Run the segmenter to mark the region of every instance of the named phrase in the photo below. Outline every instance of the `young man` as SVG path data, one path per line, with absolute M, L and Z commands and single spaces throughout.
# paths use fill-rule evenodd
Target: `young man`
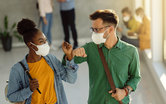
M 129 95 L 131 91 L 135 91 L 140 80 L 140 67 L 139 58 L 137 50 L 134 46 L 124 42 L 119 39 L 116 35 L 116 29 L 119 21 L 118 17 L 114 11 L 110 10 L 99 10 L 90 15 L 90 19 L 92 20 L 92 38 L 93 42 L 88 43 L 83 46 L 82 48 L 78 48 L 71 53 L 71 58 L 74 57 L 75 64 L 76 63 L 78 63 L 87 62 L 89 67 L 89 95 L 88 104 L 120 104 L 117 102 L 122 100 L 123 104 L 127 104 L 130 102 Z M 112 91 L 107 78 L 98 50 L 97 46 L 98 44 L 100 49 L 101 47 L 108 64 L 109 70 L 111 72 L 116 88 L 116 93 L 112 93 Z

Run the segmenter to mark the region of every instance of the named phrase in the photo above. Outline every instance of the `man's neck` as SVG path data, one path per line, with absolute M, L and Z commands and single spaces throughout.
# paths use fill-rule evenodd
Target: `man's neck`
M 112 35 L 111 34 L 109 38 L 108 36 L 108 38 L 104 44 L 106 48 L 110 49 L 115 46 L 118 40 L 116 36 L 116 34 Z
M 39 61 L 42 57 L 40 55 L 36 55 L 36 53 L 31 51 L 29 51 L 29 53 L 27 57 L 27 62 L 32 63 Z

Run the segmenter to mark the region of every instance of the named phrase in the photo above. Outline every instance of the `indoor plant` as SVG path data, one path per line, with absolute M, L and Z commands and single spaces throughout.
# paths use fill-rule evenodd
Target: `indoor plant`
M 22 41 L 22 37 L 18 35 L 18 32 L 16 30 L 16 23 L 13 23 L 11 27 L 9 27 L 8 18 L 8 16 L 5 16 L 4 19 L 3 23 L 4 22 L 3 26 L 4 24 L 3 31 L 1 27 L 0 32 L 0 36 L 3 48 L 5 51 L 10 51 L 12 47 L 12 36 L 16 36 L 14 37 L 18 38 L 19 41 Z

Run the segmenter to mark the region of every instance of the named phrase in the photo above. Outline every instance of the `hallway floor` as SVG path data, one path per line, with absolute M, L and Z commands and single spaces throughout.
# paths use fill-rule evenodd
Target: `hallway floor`
M 156 84 L 147 66 L 144 61 L 143 56 L 144 55 L 140 55 L 141 67 L 141 71 L 142 79 L 140 83 L 136 92 L 131 94 L 131 100 L 132 98 L 131 104 L 164 104 L 159 92 Z M 89 84 L 88 77 L 88 67 L 86 63 L 82 63 L 84 64 L 79 65 L 78 78 L 75 84 L 73 85 L 66 83 L 64 83 L 65 88 L 69 104 L 87 104 L 88 94 L 88 89 Z M 13 48 L 11 52 L 5 52 L 0 48 L 0 90 L 0 104 L 10 104 L 5 100 L 4 93 L 4 89 L 6 84 L 6 80 L 8 80 L 10 69 L 12 66 L 14 64 L 22 59 L 27 52 L 28 51 L 27 48 L 22 47 L 20 48 Z M 51 50 L 51 53 L 55 55 L 61 60 L 63 55 L 63 54 L 62 50 L 59 50 L 55 51 Z

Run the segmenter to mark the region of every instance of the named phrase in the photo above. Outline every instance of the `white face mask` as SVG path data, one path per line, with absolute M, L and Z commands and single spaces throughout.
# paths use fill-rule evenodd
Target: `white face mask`
M 105 32 L 101 33 L 97 33 L 93 32 L 92 35 L 92 41 L 96 44 L 98 44 L 105 43 L 106 39 L 103 38 Z
M 41 45 L 37 45 L 31 42 L 31 44 L 35 45 L 38 49 L 36 52 L 36 50 L 32 48 L 36 53 L 37 55 L 46 56 L 49 52 L 50 48 L 48 44 L 48 42 L 46 42 L 46 43 Z
M 142 23 L 142 17 L 140 16 L 135 15 L 136 22 L 137 21 L 139 22 Z
M 122 18 L 124 19 L 123 20 L 126 22 L 128 22 L 130 18 L 130 16 L 126 16 Z

